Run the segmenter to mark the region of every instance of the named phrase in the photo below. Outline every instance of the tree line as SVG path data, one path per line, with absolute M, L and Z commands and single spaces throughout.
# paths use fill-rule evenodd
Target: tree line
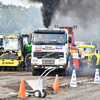
M 38 28 L 43 27 L 43 25 L 41 13 L 40 8 L 39 8 L 35 6 L 31 6 L 28 8 L 27 8 L 20 6 L 16 6 L 11 4 L 9 5 L 5 5 L 1 3 L 3 2 L 0 2 L 0 34 L 12 34 L 20 32 L 25 33 L 29 33 L 33 31 L 35 29 L 33 28 Z

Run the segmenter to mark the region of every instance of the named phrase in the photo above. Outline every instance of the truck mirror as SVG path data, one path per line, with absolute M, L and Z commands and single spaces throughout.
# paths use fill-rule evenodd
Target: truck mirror
M 75 42 L 74 44 L 73 42 L 73 46 L 76 46 Z
M 28 43 L 31 44 L 32 34 L 30 31 L 29 40 L 28 38 Z
M 70 35 L 68 38 L 68 43 L 71 43 L 72 41 L 72 39 Z
M 96 50 L 97 55 L 98 54 L 98 50 Z

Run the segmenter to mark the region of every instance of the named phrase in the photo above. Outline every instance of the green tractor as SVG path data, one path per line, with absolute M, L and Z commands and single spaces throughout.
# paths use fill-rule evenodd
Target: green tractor
M 23 52 L 22 53 L 24 57 L 24 60 L 26 71 L 31 71 L 32 70 L 31 67 L 31 55 L 32 47 L 31 42 L 32 34 L 30 32 L 30 35 L 26 34 L 21 34 L 20 36 L 22 37 L 23 41 Z

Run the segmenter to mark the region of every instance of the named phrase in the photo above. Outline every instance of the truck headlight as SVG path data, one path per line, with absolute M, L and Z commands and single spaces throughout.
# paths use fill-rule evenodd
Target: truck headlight
M 59 62 L 64 62 L 64 59 L 59 59 Z
M 33 62 L 37 62 L 37 59 L 33 59 Z
M 63 68 L 63 66 L 59 66 L 59 68 Z

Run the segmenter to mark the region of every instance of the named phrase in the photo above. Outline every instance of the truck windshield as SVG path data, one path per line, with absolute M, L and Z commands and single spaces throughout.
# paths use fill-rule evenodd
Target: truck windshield
M 40 34 L 42 33 L 37 33 L 35 34 L 34 32 L 34 38 L 33 43 L 36 45 L 64 45 L 65 43 L 65 34 L 54 34 L 50 33 L 52 34 L 48 33 L 50 34 L 44 34 L 46 33 L 42 34 L 44 33 Z
M 5 38 L 4 41 L 4 49 L 7 50 L 18 50 L 19 48 L 19 46 L 18 39 L 14 38 Z
M 0 47 L 3 46 L 3 38 L 0 38 Z
M 86 53 L 93 53 L 93 48 L 81 48 L 83 47 L 79 48 L 78 49 L 85 52 Z

